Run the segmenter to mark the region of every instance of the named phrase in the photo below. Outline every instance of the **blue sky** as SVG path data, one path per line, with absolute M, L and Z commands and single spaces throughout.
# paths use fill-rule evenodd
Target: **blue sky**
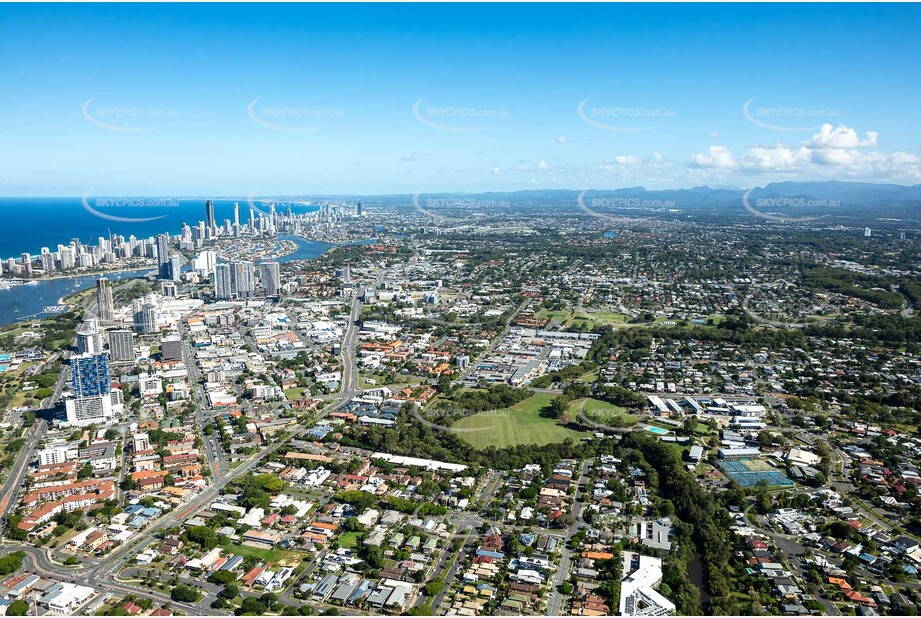
M 0 196 L 141 195 L 353 194 L 509 190 L 540 188 L 686 187 L 702 184 L 749 187 L 777 180 L 835 179 L 921 183 L 921 131 L 916 120 L 921 97 L 921 9 L 916 5 L 388 5 L 104 5 L 0 5 Z

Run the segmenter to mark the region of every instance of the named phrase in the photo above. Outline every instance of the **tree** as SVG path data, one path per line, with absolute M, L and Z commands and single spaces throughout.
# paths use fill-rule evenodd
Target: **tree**
M 433 580 L 428 583 L 424 586 L 424 590 L 426 595 L 432 597 L 438 594 L 442 591 L 444 585 L 443 581 L 439 580 Z
M 94 470 L 92 464 L 88 463 L 81 467 L 78 473 L 78 480 L 84 480 L 93 476 Z
M 187 529 L 185 536 L 187 541 L 198 545 L 205 550 L 210 550 L 217 546 L 218 542 L 217 536 L 215 532 L 212 528 L 205 526 L 194 526 Z
M 219 570 L 214 572 L 207 578 L 210 583 L 225 585 L 236 581 L 237 577 L 236 574 L 230 571 L 225 571 Z
M 384 566 L 384 560 L 383 551 L 379 546 L 370 545 L 360 550 L 359 555 L 372 569 L 379 569 Z
M 29 603 L 20 599 L 15 601 L 14 601 L 6 608 L 6 616 L 27 616 L 30 608 Z
M 199 600 L 199 592 L 194 588 L 190 586 L 180 584 L 172 588 L 170 596 L 173 601 L 182 602 L 195 602 Z
M 240 608 L 241 613 L 245 615 L 264 615 L 266 610 L 265 604 L 258 598 L 246 596 L 242 601 Z
M 25 555 L 25 553 L 21 551 L 16 551 L 0 559 L 0 576 L 4 576 L 18 571 L 22 568 Z
M 260 508 L 265 509 L 270 506 L 270 498 L 268 494 L 257 486 L 246 486 L 243 491 L 239 501 L 240 505 L 249 509 L 254 508 Z
M 561 418 L 565 413 L 568 403 L 567 399 L 562 396 L 557 396 L 552 399 L 546 410 L 546 416 L 557 419 Z
M 267 606 L 271 606 L 278 602 L 278 598 L 277 594 L 270 592 L 266 592 L 259 597 L 262 602 Z

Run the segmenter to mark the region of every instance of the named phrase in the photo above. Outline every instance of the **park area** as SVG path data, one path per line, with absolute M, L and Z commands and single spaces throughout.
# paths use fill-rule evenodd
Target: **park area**
M 463 418 L 455 422 L 450 428 L 460 437 L 476 448 L 483 449 L 493 446 L 499 448 L 521 445 L 542 445 L 561 442 L 568 438 L 578 441 L 588 434 L 562 426 L 558 420 L 540 415 L 540 411 L 550 405 L 554 395 L 538 393 L 508 408 L 481 413 Z
M 627 409 L 598 399 L 590 398 L 584 398 L 573 401 L 570 405 L 568 415 L 574 420 L 580 412 L 591 421 L 610 427 L 621 428 L 631 427 L 638 422 L 637 417 L 629 413 Z

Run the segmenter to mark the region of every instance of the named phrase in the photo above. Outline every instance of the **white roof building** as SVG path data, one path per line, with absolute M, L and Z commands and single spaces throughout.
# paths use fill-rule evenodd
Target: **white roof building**
M 664 616 L 673 614 L 676 608 L 674 604 L 653 588 L 660 583 L 662 578 L 662 561 L 657 558 L 642 555 L 635 552 L 623 552 L 623 576 L 621 584 L 621 593 L 619 605 L 619 614 L 625 616 Z
M 95 594 L 95 590 L 91 587 L 74 584 L 67 582 L 59 582 L 50 587 L 45 595 L 40 598 L 38 604 L 45 607 L 51 612 L 68 615 L 75 614 L 77 609 L 83 605 Z

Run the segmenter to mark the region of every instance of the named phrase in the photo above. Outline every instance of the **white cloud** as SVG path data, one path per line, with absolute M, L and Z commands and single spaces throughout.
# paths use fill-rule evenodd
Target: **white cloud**
M 878 132 L 870 131 L 866 131 L 866 140 L 861 140 L 856 130 L 849 128 L 842 124 L 834 129 L 831 124 L 828 123 L 821 125 L 820 132 L 814 135 L 811 139 L 802 142 L 804 146 L 811 148 L 861 148 L 876 147 L 878 139 Z
M 639 160 L 635 157 L 631 155 L 623 155 L 615 157 L 615 162 L 621 165 L 634 165 L 639 163 Z
M 564 144 L 571 143 L 571 139 L 570 141 L 566 136 L 560 136 L 556 137 L 556 142 L 561 145 Z
M 540 160 L 538 164 L 537 163 L 537 168 L 541 170 L 546 170 L 550 167 L 544 160 Z
M 879 133 L 871 131 L 865 133 L 865 139 L 861 139 L 856 131 L 843 125 L 834 128 L 827 123 L 811 139 L 803 141 L 801 146 L 795 147 L 780 144 L 750 147 L 737 155 L 725 146 L 710 146 L 706 152 L 694 154 L 687 163 L 688 168 L 718 173 L 732 173 L 762 175 L 767 174 L 785 174 L 795 177 L 811 177 L 828 178 L 845 177 L 849 179 L 889 179 L 915 181 L 921 178 L 921 156 L 902 152 L 886 153 L 867 149 L 877 146 Z
M 709 146 L 707 153 L 700 153 L 692 155 L 689 166 L 696 168 L 725 169 L 733 169 L 736 165 L 735 160 L 729 148 L 722 146 Z

